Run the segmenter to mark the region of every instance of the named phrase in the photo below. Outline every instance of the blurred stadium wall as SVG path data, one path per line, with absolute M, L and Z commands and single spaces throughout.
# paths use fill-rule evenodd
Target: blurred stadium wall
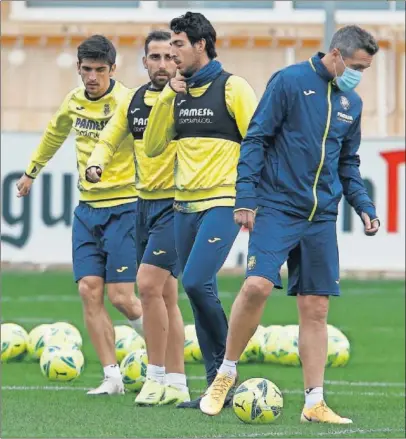
M 260 98 L 271 74 L 286 65 L 306 59 L 323 48 L 326 16 L 323 1 L 150 1 L 21 0 L 1 2 L 1 106 L 2 246 L 1 263 L 70 264 L 70 232 L 72 212 L 77 200 L 74 143 L 70 138 L 36 182 L 30 198 L 18 201 L 14 185 L 27 164 L 32 150 L 38 143 L 41 132 L 67 92 L 80 83 L 75 68 L 77 46 L 85 37 L 101 32 L 113 40 L 119 52 L 117 78 L 131 88 L 148 81 L 141 62 L 145 35 L 151 30 L 166 28 L 170 19 L 189 10 L 203 12 L 214 24 L 218 34 L 218 52 L 225 69 L 247 78 Z M 381 49 L 358 89 L 364 101 L 362 156 L 362 172 L 382 220 L 382 231 L 373 239 L 363 236 L 361 224 L 344 201 L 341 206 L 338 225 L 343 273 L 348 271 L 404 274 L 405 264 L 405 48 L 405 1 L 359 1 L 335 1 L 335 20 L 337 28 L 346 24 L 358 24 L 372 32 L 379 41 Z M 226 268 L 243 268 L 245 264 L 247 234 L 242 231 L 225 265 Z

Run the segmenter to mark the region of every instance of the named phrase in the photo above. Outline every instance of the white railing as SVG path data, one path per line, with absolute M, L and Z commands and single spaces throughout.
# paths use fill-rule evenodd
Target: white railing
M 159 8 L 159 1 L 141 1 L 138 7 L 103 8 L 41 7 L 27 7 L 26 1 L 12 1 L 10 19 L 17 21 L 77 22 L 123 22 L 146 23 L 158 23 L 169 22 L 172 18 L 184 14 L 188 9 L 203 13 L 207 18 L 215 23 L 299 23 L 319 24 L 325 21 L 325 10 L 312 10 L 294 9 L 292 1 L 280 0 L 274 2 L 274 8 L 253 9 L 195 8 Z M 387 10 L 337 10 L 336 15 L 337 24 L 357 24 L 361 25 L 372 24 L 405 24 L 405 11 L 396 11 L 393 6 Z

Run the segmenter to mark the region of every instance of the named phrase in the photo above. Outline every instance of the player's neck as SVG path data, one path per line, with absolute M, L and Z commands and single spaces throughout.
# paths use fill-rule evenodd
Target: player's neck
M 97 100 L 101 98 L 107 94 L 112 87 L 114 83 L 114 81 L 115 80 L 111 79 L 110 80 L 106 87 L 102 89 L 97 93 L 89 93 L 86 89 L 85 93 L 86 97 L 91 100 Z
M 329 53 L 327 53 L 321 60 L 321 61 L 333 78 L 334 77 L 337 76 L 336 75 L 334 67 L 334 63 Z
M 208 56 L 207 55 L 203 57 L 202 58 L 197 66 L 197 67 L 193 74 L 195 74 L 203 68 L 210 63 L 210 60 Z
M 162 91 L 164 87 L 165 86 L 162 86 L 154 84 L 155 83 L 151 81 L 151 83 L 149 87 L 150 90 L 153 91 Z

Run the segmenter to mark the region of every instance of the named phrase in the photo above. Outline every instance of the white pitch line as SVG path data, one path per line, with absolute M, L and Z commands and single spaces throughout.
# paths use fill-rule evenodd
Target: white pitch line
M 8 391 L 85 391 L 91 389 L 88 387 L 52 386 L 2 386 L 1 389 Z M 331 395 L 356 396 L 365 396 L 378 397 L 376 396 L 385 397 L 405 397 L 405 393 L 400 393 L 370 392 L 351 392 L 341 391 L 339 392 L 331 391 L 327 393 Z M 295 390 L 283 389 L 282 392 L 284 394 L 291 394 L 295 395 L 298 394 L 302 395 L 304 393 L 299 390 Z M 195 393 L 199 393 L 203 391 L 203 389 L 191 389 L 191 392 Z
M 59 386 L 1 386 L 1 390 L 18 391 L 72 391 L 85 391 L 90 389 L 89 387 Z
M 406 383 L 398 382 L 372 382 L 350 381 L 339 381 L 325 380 L 325 384 L 336 386 L 344 386 L 367 387 L 399 387 L 405 389 L 406 387 Z M 193 380 L 206 380 L 206 376 L 188 376 L 188 379 Z M 267 365 L 266 363 L 255 363 L 260 364 Z M 255 364 L 254 362 L 250 364 Z
M 399 387 L 404 388 L 406 387 L 406 383 L 398 382 L 371 382 L 349 381 L 342 381 L 326 380 L 325 382 L 326 384 L 342 386 L 349 386 L 370 387 Z
M 5 295 L 3 294 L 1 299 L 3 303 L 12 302 L 25 302 L 29 303 L 34 302 L 80 302 L 81 300 L 78 294 L 66 295 L 59 295 L 56 293 L 54 294 L 28 295 L 23 296 L 13 295 Z M 353 289 L 345 289 L 343 292 L 344 296 L 357 295 L 382 294 L 382 289 L 378 288 L 357 288 Z M 238 291 L 219 291 L 219 297 L 225 299 L 236 298 Z M 403 294 L 405 293 L 404 289 L 396 288 L 391 291 L 392 294 Z M 188 300 L 188 296 L 183 291 L 179 295 L 179 300 Z M 279 298 L 284 296 L 281 292 L 276 295 Z
M 390 427 L 379 428 L 375 429 L 364 429 L 360 428 L 346 429 L 339 429 L 339 427 L 335 430 L 330 430 L 322 432 L 312 432 L 312 436 L 321 437 L 327 437 L 331 435 L 336 436 L 342 436 L 352 434 L 384 433 L 406 432 L 404 429 L 394 429 Z M 273 431 L 268 429 L 266 433 L 245 433 L 238 435 L 233 435 L 233 437 L 242 438 L 249 437 L 247 438 L 266 437 L 282 437 L 303 436 L 303 429 L 299 430 L 293 430 Z M 220 439 L 229 437 L 227 436 L 219 436 L 210 436 L 213 438 Z

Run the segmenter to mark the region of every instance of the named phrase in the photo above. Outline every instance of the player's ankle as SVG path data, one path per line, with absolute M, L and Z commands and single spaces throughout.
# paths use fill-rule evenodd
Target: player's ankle
M 157 382 L 162 385 L 166 384 L 165 383 L 165 367 L 163 366 L 157 366 L 152 364 L 148 364 L 147 367 L 147 373 L 146 375 L 147 379 L 151 379 Z
M 313 388 L 309 388 L 305 390 L 305 406 L 308 410 L 309 409 L 315 405 L 318 404 L 323 401 L 324 397 L 323 391 L 323 387 L 315 387 Z
M 186 392 L 188 391 L 186 375 L 185 374 L 177 373 L 167 373 L 165 377 L 165 381 L 166 385 L 169 385 L 181 391 L 182 392 Z
M 118 364 L 112 364 L 104 367 L 104 374 L 105 378 L 120 378 L 121 380 L 121 374 L 120 369 Z
M 230 374 L 236 376 L 237 374 L 237 361 L 235 361 L 224 359 L 222 364 L 219 369 L 219 373 L 226 374 Z
M 131 326 L 139 335 L 144 336 L 143 325 L 143 317 L 142 314 L 139 318 L 132 320 L 128 320 Z

